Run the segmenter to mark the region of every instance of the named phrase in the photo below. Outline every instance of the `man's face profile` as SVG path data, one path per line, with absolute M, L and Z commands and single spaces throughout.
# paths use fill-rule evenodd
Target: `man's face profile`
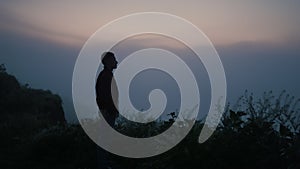
M 118 62 L 117 62 L 115 57 L 113 57 L 112 60 L 111 64 L 113 69 L 116 69 L 117 67 Z

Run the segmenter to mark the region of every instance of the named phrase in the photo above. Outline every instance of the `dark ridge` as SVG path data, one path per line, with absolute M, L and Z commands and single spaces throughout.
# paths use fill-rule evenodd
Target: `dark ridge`
M 59 95 L 54 94 L 48 90 L 35 89 L 31 88 L 28 84 L 23 85 L 22 86 L 14 76 L 7 73 L 4 65 L 2 64 L 0 67 L 0 117 L 1 115 L 0 121 L 5 121 L 16 120 L 22 117 L 26 117 L 33 121 L 39 121 L 47 124 L 64 123 L 66 122 L 62 105 L 62 101 Z

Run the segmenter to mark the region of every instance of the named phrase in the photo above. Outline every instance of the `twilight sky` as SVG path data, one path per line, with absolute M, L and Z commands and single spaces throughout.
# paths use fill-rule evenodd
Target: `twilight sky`
M 35 88 L 49 89 L 62 96 L 67 119 L 72 122 L 75 116 L 72 109 L 71 90 L 72 73 L 75 62 L 81 48 L 85 42 L 95 31 L 108 22 L 125 15 L 137 12 L 165 12 L 185 18 L 202 30 L 214 44 L 224 65 L 228 86 L 228 100 L 233 102 L 242 94 L 245 89 L 252 91 L 257 95 L 261 95 L 263 91 L 273 90 L 276 94 L 285 88 L 290 94 L 300 97 L 300 82 L 299 77 L 300 55 L 300 0 L 270 0 L 234 1 L 224 0 L 219 2 L 206 0 L 175 1 L 171 0 L 158 1 L 154 0 L 150 1 L 131 0 L 123 1 L 102 1 L 62 0 L 58 1 L 40 0 L 0 0 L 0 63 L 5 63 L 9 72 L 15 75 L 23 83 L 28 83 Z M 146 43 L 166 45 L 162 39 L 154 37 L 145 37 L 131 43 L 141 44 Z M 178 48 L 175 44 L 172 48 Z M 126 29 L 122 27 L 119 31 Z M 120 50 L 119 55 L 123 54 Z

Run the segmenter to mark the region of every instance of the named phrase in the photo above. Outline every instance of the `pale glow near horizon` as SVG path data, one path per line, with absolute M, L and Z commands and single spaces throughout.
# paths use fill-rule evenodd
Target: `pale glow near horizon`
M 168 0 L 163 2 L 157 1 L 142 2 L 135 0 L 118 2 L 118 4 L 110 1 L 93 1 L 89 2 L 77 0 L 71 2 L 66 0 L 58 1 L 47 1 L 26 0 L 22 1 L 1 2 L 0 10 L 1 9 L 0 25 L 2 29 L 20 32 L 30 36 L 71 45 L 81 45 L 98 29 L 109 22 L 122 16 L 137 12 L 154 11 L 170 13 L 184 18 L 190 21 L 203 31 L 215 44 L 220 44 L 227 45 L 244 41 L 261 42 L 261 41 L 278 42 L 294 36 L 298 31 L 300 24 L 298 17 L 298 10 L 299 2 L 295 1 L 290 1 L 286 2 L 275 0 L 269 0 L 262 2 L 258 0 L 238 2 L 228 1 L 213 2 L 209 1 L 172 1 Z M 125 28 L 120 28 L 121 31 Z

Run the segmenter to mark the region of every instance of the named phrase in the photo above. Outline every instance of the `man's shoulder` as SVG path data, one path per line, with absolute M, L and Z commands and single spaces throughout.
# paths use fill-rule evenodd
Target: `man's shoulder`
M 102 70 L 99 75 L 98 78 L 101 77 L 112 77 L 113 76 L 112 72 L 106 70 Z

